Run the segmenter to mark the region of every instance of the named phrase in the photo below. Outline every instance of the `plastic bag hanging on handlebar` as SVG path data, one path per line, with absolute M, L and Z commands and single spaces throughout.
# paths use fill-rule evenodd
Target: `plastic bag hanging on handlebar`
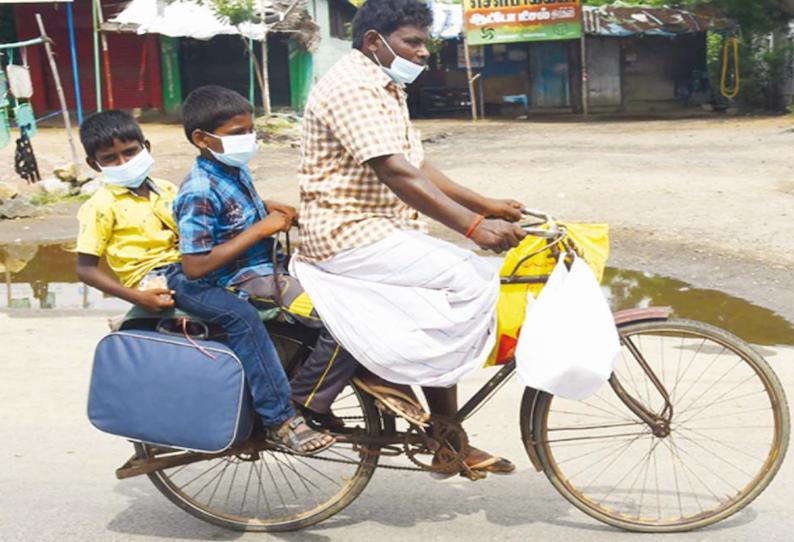
M 527 386 L 573 400 L 583 400 L 594 394 L 609 379 L 620 351 L 620 343 L 616 326 L 607 302 L 592 271 L 581 258 L 575 257 L 568 271 L 563 253 L 543 291 L 529 308 L 516 349 L 516 368 L 522 382 Z
M 513 359 L 520 331 L 525 317 L 529 292 L 536 299 L 545 284 L 508 284 L 502 283 L 500 291 L 500 295 L 497 305 L 497 342 L 485 366 L 502 365 Z M 609 228 L 607 224 L 570 223 L 558 225 L 566 228 L 568 233 L 567 237 L 580 257 L 588 264 L 599 282 L 602 278 L 609 254 Z M 546 246 L 547 240 L 539 237 L 527 236 L 519 246 L 507 253 L 499 275 L 504 279 L 512 275 L 514 271 L 516 277 L 549 277 L 558 261 L 549 249 L 538 254 L 521 263 L 521 260 Z

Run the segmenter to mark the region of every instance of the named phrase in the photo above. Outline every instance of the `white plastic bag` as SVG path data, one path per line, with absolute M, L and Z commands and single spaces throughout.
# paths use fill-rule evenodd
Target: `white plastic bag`
M 582 400 L 594 394 L 610 377 L 620 351 L 620 342 L 612 314 L 595 277 L 584 260 L 576 258 L 569 272 L 562 256 L 545 286 L 534 303 L 529 304 L 516 349 L 517 371 L 522 382 L 527 386 L 569 399 Z
M 10 64 L 6 66 L 6 72 L 10 89 L 15 98 L 28 99 L 32 97 L 33 93 L 33 86 L 30 73 L 27 62 L 27 52 L 24 48 L 22 51 L 22 65 L 18 65 Z

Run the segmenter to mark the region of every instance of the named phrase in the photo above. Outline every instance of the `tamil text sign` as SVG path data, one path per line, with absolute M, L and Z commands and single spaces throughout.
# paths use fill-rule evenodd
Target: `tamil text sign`
M 582 34 L 581 0 L 463 0 L 464 9 L 465 29 L 470 44 L 481 44 L 572 39 L 580 38 Z

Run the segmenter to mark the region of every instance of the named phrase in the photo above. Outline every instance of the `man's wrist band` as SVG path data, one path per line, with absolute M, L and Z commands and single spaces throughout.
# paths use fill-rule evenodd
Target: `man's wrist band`
M 483 221 L 485 219 L 484 215 L 478 215 L 473 222 L 467 231 L 465 235 L 466 238 L 471 238 L 471 236 L 477 228 Z

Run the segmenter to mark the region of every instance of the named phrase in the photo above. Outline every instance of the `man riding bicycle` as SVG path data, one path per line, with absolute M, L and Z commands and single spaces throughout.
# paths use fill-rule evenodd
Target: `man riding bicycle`
M 516 246 L 527 233 L 513 223 L 520 218 L 522 205 L 517 201 L 486 198 L 451 181 L 425 159 L 419 134 L 409 120 L 405 89 L 424 70 L 430 55 L 426 47 L 433 14 L 419 0 L 370 0 L 360 8 L 353 22 L 353 50 L 335 65 L 314 87 L 305 110 L 300 171 L 302 244 L 292 266 L 332 334 L 370 373 L 359 384 L 379 399 L 384 408 L 420 425 L 427 417 L 408 385 L 422 385 L 432 414 L 451 417 L 457 410 L 456 383 L 470 370 L 482 366 L 494 345 L 495 309 L 500 285 L 496 268 L 472 252 L 427 235 L 422 214 L 473 240 L 481 248 L 500 252 Z M 466 452 L 466 465 L 471 469 L 509 474 L 516 467 L 509 461 L 470 447 Z

